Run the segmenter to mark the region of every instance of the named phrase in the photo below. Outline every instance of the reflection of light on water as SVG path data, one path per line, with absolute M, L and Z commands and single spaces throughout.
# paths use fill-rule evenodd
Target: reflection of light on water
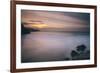
M 85 44 L 87 47 L 88 49 L 89 47 L 89 35 L 83 34 L 84 35 L 80 34 L 76 33 L 78 34 L 69 33 L 51 32 L 33 32 L 30 34 L 26 34 L 28 35 L 23 36 L 22 41 L 23 41 L 22 46 L 23 50 L 22 48 L 22 53 L 24 57 L 24 58 L 28 59 L 29 58 L 33 58 L 32 61 L 36 61 L 49 60 L 62 60 L 66 57 L 69 57 L 70 56 L 70 52 L 74 49 L 77 48 L 75 47 L 81 44 Z

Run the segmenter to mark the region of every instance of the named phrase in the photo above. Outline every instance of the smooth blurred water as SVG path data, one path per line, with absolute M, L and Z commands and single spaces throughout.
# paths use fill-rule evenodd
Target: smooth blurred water
M 70 54 L 72 50 L 75 50 L 78 45 L 84 44 L 87 48 L 88 50 L 90 47 L 90 37 L 88 33 L 84 33 L 72 32 L 31 32 L 30 34 L 22 35 L 22 52 L 21 50 L 22 57 L 22 62 L 34 62 L 49 61 L 54 61 L 63 60 L 67 57 L 70 57 Z

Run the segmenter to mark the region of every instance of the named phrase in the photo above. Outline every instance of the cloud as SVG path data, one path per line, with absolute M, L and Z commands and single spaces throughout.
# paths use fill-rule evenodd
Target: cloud
M 22 22 L 30 23 L 38 23 L 42 25 L 43 24 L 45 24 L 49 27 L 44 27 L 47 28 L 50 30 L 50 28 L 57 28 L 62 29 L 66 30 L 64 29 L 68 30 L 69 29 L 75 31 L 73 30 L 78 30 L 78 28 L 80 32 L 82 28 L 83 29 L 86 29 L 81 31 L 89 30 L 90 23 L 89 19 L 90 21 L 90 17 L 89 13 L 81 13 L 67 12 L 61 12 L 47 11 L 42 11 L 28 10 L 22 10 L 21 17 L 22 15 Z M 35 24 L 31 24 L 33 25 Z

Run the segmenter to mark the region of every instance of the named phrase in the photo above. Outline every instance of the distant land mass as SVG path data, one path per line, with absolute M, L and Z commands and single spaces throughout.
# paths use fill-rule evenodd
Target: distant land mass
M 21 24 L 21 33 L 22 35 L 26 34 L 30 34 L 28 33 L 33 32 L 40 31 L 40 30 L 32 28 L 28 28 L 24 27 L 24 24 Z

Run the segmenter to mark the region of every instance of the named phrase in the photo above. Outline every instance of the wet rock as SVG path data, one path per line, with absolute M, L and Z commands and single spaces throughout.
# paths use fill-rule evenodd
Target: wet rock
M 84 52 L 86 50 L 86 46 L 84 45 L 80 45 L 76 47 L 78 52 Z
M 76 52 L 77 51 L 72 50 L 71 55 L 73 57 L 80 55 Z
M 66 60 L 70 60 L 70 58 L 66 57 L 68 58 L 63 59 Z

